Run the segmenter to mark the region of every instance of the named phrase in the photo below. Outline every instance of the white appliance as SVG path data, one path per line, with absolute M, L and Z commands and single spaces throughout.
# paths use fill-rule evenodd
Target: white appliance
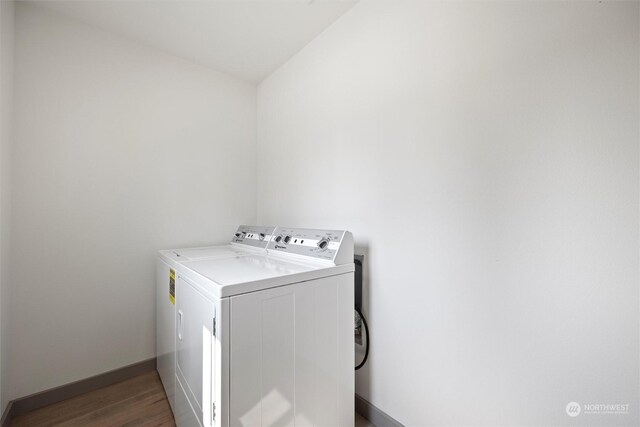
M 175 296 L 176 272 L 180 262 L 203 259 L 233 257 L 253 253 L 264 253 L 267 245 L 272 236 L 275 227 L 247 226 L 242 224 L 232 237 L 230 243 L 226 245 L 168 250 L 159 251 L 156 270 L 156 342 L 157 368 L 172 409 L 175 410 L 175 327 L 176 323 Z
M 174 416 L 179 427 L 214 426 L 354 426 L 354 350 L 353 327 L 354 285 L 353 240 L 351 233 L 344 231 L 299 229 L 277 227 L 265 251 L 232 257 L 179 261 L 176 270 L 176 371 Z

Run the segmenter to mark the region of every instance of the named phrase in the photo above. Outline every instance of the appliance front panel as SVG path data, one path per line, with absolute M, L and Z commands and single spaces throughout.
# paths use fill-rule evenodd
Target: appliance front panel
M 173 409 L 174 419 L 178 427 L 201 427 L 200 421 L 197 416 L 197 411 L 194 410 L 190 403 L 185 390 L 178 379 L 176 382 L 176 389 L 175 408 Z
M 216 312 L 215 303 L 204 296 L 179 275 L 176 284 L 176 374 L 199 421 L 202 426 L 211 426 L 213 421 L 213 384 L 215 380 L 215 351 L 214 320 Z
M 353 332 L 353 273 L 349 273 L 232 297 L 230 303 L 230 372 L 229 421 L 231 426 L 354 426 L 354 355 Z

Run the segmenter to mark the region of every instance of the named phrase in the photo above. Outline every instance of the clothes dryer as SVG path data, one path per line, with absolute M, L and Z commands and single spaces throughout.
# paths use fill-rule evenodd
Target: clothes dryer
M 179 427 L 273 426 L 278 425 L 319 426 L 354 426 L 354 351 L 353 328 L 354 283 L 353 238 L 348 231 L 287 228 L 277 227 L 265 253 L 255 253 L 232 257 L 186 261 L 179 264 L 176 281 L 176 392 L 174 415 Z
M 216 246 L 163 250 L 159 252 L 156 269 L 156 359 L 157 369 L 172 409 L 175 409 L 175 327 L 176 323 L 175 314 L 176 271 L 181 262 L 186 261 L 232 257 L 260 253 L 266 253 L 266 246 L 272 236 L 275 227 L 251 226 L 241 225 L 232 236 L 229 244 Z

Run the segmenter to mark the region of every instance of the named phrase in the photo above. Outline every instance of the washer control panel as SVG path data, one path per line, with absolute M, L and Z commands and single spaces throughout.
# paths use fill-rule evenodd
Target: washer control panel
M 271 239 L 274 232 L 275 227 L 241 225 L 234 234 L 231 239 L 231 243 L 241 244 L 261 248 L 266 248 L 268 243 Z
M 267 249 L 271 251 L 305 256 L 323 260 L 334 261 L 336 255 L 340 248 L 345 231 L 341 230 L 323 230 L 277 227 L 274 232 L 272 240 L 268 244 Z

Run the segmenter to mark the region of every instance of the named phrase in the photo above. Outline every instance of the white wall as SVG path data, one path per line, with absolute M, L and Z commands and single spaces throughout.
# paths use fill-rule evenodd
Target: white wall
M 12 120 L 13 110 L 12 106 L 13 80 L 14 26 L 14 1 L 0 0 L 0 7 L 0 414 L 4 411 L 7 401 L 4 389 L 6 385 L 5 377 L 7 370 L 5 353 L 7 349 L 6 340 L 7 313 L 6 304 L 7 300 L 6 296 L 8 285 L 8 268 L 9 216 L 9 203 L 10 157 L 12 130 Z
M 638 209 L 639 205 L 639 2 L 460 2 L 362 1 L 258 87 L 258 222 L 285 225 L 351 229 L 360 252 L 366 252 L 366 302 L 372 336 L 370 363 L 357 376 L 357 393 L 406 425 L 638 425 L 639 375 Z M 564 408 L 570 402 L 631 404 L 629 415 L 584 415 L 569 419 Z
M 13 153 L 10 324 L 9 338 L 10 399 L 103 372 L 155 356 L 154 267 L 156 249 L 223 242 L 239 222 L 255 223 L 255 174 L 241 163 L 253 164 L 255 153 L 255 86 L 147 47 L 20 3 L 16 7 L 15 144 Z

